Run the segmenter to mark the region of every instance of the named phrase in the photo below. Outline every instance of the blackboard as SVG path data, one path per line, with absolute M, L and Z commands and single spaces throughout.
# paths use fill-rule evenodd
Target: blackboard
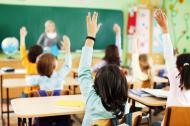
M 72 45 L 71 46 L 72 50 L 81 49 L 84 43 L 85 38 L 87 34 L 86 31 L 86 16 L 89 11 L 91 12 L 95 11 L 99 13 L 99 21 L 103 24 L 97 36 L 97 40 L 95 44 L 95 49 L 105 49 L 106 46 L 115 42 L 115 34 L 112 29 L 113 24 L 118 23 L 123 29 L 123 12 L 118 10 L 97 9 L 79 8 L 58 7 L 36 6 L 32 6 L 10 5 L 5 5 L 1 4 L 0 7 L 0 43 L 5 37 L 9 37 L 16 36 L 19 40 L 19 30 L 22 25 L 26 26 L 28 30 L 28 34 L 26 39 L 27 47 L 28 48 L 37 42 L 39 35 L 44 32 L 44 22 L 49 19 L 53 20 L 56 23 L 57 31 L 60 36 L 67 35 L 70 37 Z

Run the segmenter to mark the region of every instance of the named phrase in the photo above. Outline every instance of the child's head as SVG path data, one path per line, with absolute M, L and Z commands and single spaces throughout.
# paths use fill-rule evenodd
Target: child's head
M 113 64 L 120 65 L 120 60 L 119 53 L 118 49 L 116 45 L 113 44 L 108 46 L 107 47 L 105 51 L 105 55 L 103 59 L 109 64 Z
M 42 47 L 38 45 L 36 45 L 32 46 L 29 50 L 28 54 L 28 58 L 29 62 L 34 63 L 36 63 L 36 60 L 39 55 L 43 53 L 43 51 Z
M 52 73 L 53 73 L 57 66 L 57 61 L 55 57 L 51 54 L 50 53 L 46 53 L 41 55 L 40 55 L 37 60 L 37 67 L 38 73 L 42 76 L 44 76 L 51 77 Z
M 124 114 L 123 113 L 125 108 L 125 106 L 128 96 L 128 90 L 127 81 L 125 76 L 122 72 L 117 65 L 111 64 L 103 67 L 98 71 L 96 75 L 95 80 L 94 88 L 97 94 L 98 95 L 100 96 L 103 106 L 105 107 L 107 111 L 110 111 L 119 116 Z
M 190 54 L 182 54 L 178 56 L 177 59 L 176 64 L 178 69 L 180 73 L 180 81 L 181 85 L 180 86 L 181 88 L 185 87 L 185 89 L 190 89 Z
M 45 32 L 48 33 L 52 33 L 56 32 L 56 28 L 55 23 L 51 20 L 47 20 L 45 23 Z
M 140 54 L 139 57 L 139 64 L 142 71 L 147 72 L 150 68 L 149 59 L 147 55 L 148 54 Z

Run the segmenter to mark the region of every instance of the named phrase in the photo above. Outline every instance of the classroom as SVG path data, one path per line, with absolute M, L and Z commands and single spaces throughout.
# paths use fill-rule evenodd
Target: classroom
M 190 27 L 190 0 L 0 0 L 0 97 L 1 111 L 0 126 L 190 126 Z

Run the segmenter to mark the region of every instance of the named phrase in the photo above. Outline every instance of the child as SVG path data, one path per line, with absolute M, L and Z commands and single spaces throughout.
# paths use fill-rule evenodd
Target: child
M 157 10 L 155 14 L 155 17 L 162 30 L 163 34 L 163 40 L 164 56 L 166 65 L 167 73 L 168 71 L 168 76 L 170 83 L 170 87 L 169 94 L 167 100 L 167 107 L 170 106 L 190 106 L 190 54 L 182 54 L 177 57 L 177 60 L 175 64 L 175 59 L 174 55 L 173 48 L 170 38 L 168 30 L 167 21 L 165 14 L 160 10 Z
M 70 41 L 68 37 L 66 36 L 64 36 L 64 42 L 63 47 L 65 50 L 65 63 L 61 69 L 57 72 L 54 71 L 56 70 L 58 64 L 56 59 L 52 54 L 46 53 L 39 56 L 37 60 L 37 68 L 39 75 L 29 76 L 31 77 L 26 78 L 27 83 L 31 85 L 38 85 L 40 86 L 40 90 L 47 90 L 45 91 L 51 90 L 49 91 L 58 90 L 63 90 L 63 85 L 64 79 L 69 72 L 71 67 L 72 61 L 71 62 L 70 45 Z
M 101 119 L 110 119 L 114 117 L 120 118 L 124 113 L 128 113 L 128 107 L 127 103 L 128 93 L 127 81 L 125 76 L 121 71 L 118 66 L 114 64 L 110 64 L 106 65 L 99 70 L 96 75 L 95 80 L 93 83 L 93 79 L 90 66 L 91 66 L 92 59 L 93 47 L 95 40 L 96 35 L 98 31 L 100 25 L 97 25 L 97 20 L 98 14 L 95 12 L 92 17 L 92 20 L 90 13 L 88 14 L 87 19 L 87 31 L 88 35 L 86 39 L 85 45 L 82 50 L 82 53 L 79 68 L 79 78 L 81 91 L 86 101 L 86 110 L 82 125 L 85 126 L 89 126 L 91 125 L 93 121 Z
M 38 74 L 36 67 L 36 60 L 39 55 L 43 53 L 43 50 L 41 46 L 37 45 L 35 45 L 30 48 L 28 54 L 26 50 L 25 40 L 27 33 L 27 31 L 25 27 L 22 27 L 20 30 L 20 51 L 21 55 L 22 65 L 26 68 L 27 76 L 34 75 Z M 29 88 L 25 88 L 23 96 L 24 95 L 26 95 L 31 91 L 37 90 L 38 88 L 34 86 L 35 87 Z
M 151 62 L 151 60 L 148 56 L 147 54 L 139 54 L 138 47 L 138 33 L 136 33 L 134 43 L 133 41 L 132 48 L 132 65 L 133 79 L 134 83 L 139 83 L 146 82 L 146 81 L 151 84 L 144 85 L 145 87 L 148 86 L 148 87 L 152 85 L 153 79 L 152 60 Z M 142 84 L 141 86 L 143 86 Z
M 114 24 L 113 29 L 115 31 L 116 35 L 116 42 L 114 46 L 114 44 L 107 46 L 106 50 L 105 51 L 105 55 L 102 61 L 98 64 L 94 66 L 93 66 L 92 70 L 93 72 L 97 72 L 99 69 L 107 64 L 115 64 L 119 66 L 120 66 L 121 60 L 121 30 L 119 25 L 118 24 Z
M 49 48 L 55 45 L 57 45 L 60 49 L 61 45 L 61 38 L 57 35 L 55 23 L 51 20 L 47 20 L 45 23 L 45 32 L 41 34 L 38 40 L 37 44 L 42 46 L 44 49 L 45 50 L 49 50 Z

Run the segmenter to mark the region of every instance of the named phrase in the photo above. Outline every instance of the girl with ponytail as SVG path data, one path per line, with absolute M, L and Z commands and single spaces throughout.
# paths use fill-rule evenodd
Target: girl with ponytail
M 173 50 L 172 42 L 171 42 L 167 24 L 167 20 L 165 15 L 160 9 L 156 11 L 155 16 L 156 19 L 162 30 L 163 34 L 162 39 L 163 37 L 163 45 L 165 62 L 168 74 L 168 76 L 170 83 L 170 87 L 169 94 L 167 100 L 167 107 L 172 106 L 190 106 L 190 54 L 182 54 L 177 57 L 177 61 L 175 61 L 175 58 Z M 159 125 L 157 124 L 156 124 L 157 126 Z

